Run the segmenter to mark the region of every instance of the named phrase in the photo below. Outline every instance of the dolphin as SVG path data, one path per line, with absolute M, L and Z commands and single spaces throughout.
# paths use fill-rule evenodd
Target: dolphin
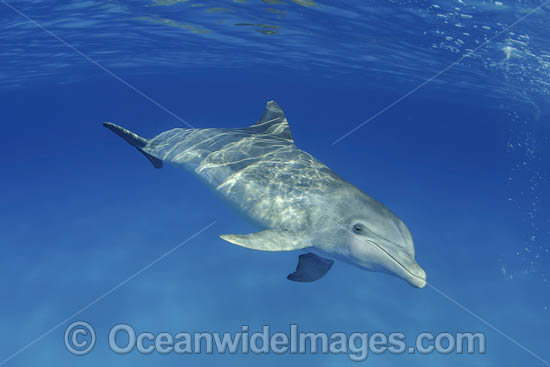
M 285 251 L 304 250 L 308 252 L 299 255 L 297 269 L 286 277 L 290 280 L 300 282 L 311 282 L 322 278 L 331 268 L 336 259 L 366 270 L 388 273 L 403 279 L 413 286 L 421 288 L 426 285 L 426 274 L 415 260 L 415 251 L 412 236 L 406 225 L 384 205 L 337 175 L 325 165 L 295 145 L 285 114 L 276 101 L 269 101 L 260 120 L 251 126 L 243 128 L 217 128 L 197 129 L 175 128 L 148 139 L 107 121 L 103 125 L 121 137 L 143 154 L 158 169 L 166 162 L 186 168 L 201 178 L 264 230 L 249 234 L 224 234 L 220 236 L 225 241 L 250 249 L 266 251 Z

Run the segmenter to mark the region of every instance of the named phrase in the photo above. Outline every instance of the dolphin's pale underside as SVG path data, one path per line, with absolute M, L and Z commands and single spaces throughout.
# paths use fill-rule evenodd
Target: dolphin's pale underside
M 296 271 L 288 276 L 290 280 L 307 282 L 319 279 L 329 271 L 335 259 L 342 260 L 367 270 L 382 271 L 396 275 L 419 287 L 425 286 L 425 273 L 414 260 L 414 247 L 410 233 L 404 223 L 380 203 L 341 178 L 326 166 L 295 145 L 284 113 L 276 102 L 270 100 L 261 119 L 250 127 L 231 129 L 216 128 L 206 129 L 190 129 L 176 128 L 162 133 L 151 139 L 145 139 L 108 121 L 104 125 L 138 149 L 157 168 L 161 168 L 164 162 L 182 166 L 199 176 L 230 202 L 264 229 L 263 231 L 245 235 L 229 234 L 220 236 L 226 241 L 255 250 L 273 251 L 310 250 L 300 256 Z

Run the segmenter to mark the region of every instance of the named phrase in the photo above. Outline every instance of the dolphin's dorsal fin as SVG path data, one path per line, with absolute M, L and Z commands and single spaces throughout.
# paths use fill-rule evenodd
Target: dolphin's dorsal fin
M 324 258 L 312 253 L 307 253 L 299 256 L 299 261 L 295 272 L 288 275 L 287 279 L 297 282 L 312 282 L 321 279 L 331 268 L 334 262 L 333 260 L 328 259 Z
M 259 121 L 249 128 L 252 129 L 257 133 L 277 135 L 276 136 L 293 141 L 292 135 L 287 120 L 283 111 L 276 101 L 269 101 L 267 104 L 263 115 Z
M 243 235 L 228 234 L 219 236 L 224 240 L 237 245 L 251 249 L 265 251 L 291 251 L 306 248 L 311 246 L 305 238 L 282 230 L 269 229 L 264 231 Z

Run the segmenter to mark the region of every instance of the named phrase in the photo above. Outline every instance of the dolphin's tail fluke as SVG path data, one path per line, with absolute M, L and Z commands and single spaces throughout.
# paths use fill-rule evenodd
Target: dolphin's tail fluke
M 104 126 L 125 140 L 131 145 L 135 147 L 141 153 L 152 163 L 155 168 L 162 168 L 163 162 L 159 159 L 144 151 L 143 149 L 148 143 L 147 139 L 143 138 L 132 132 L 115 124 L 108 122 L 104 122 L 103 125 Z

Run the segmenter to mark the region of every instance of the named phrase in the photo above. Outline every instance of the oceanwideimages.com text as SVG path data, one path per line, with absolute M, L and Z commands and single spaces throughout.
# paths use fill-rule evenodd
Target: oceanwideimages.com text
M 147 354 L 157 353 L 162 354 L 269 354 L 345 354 L 353 361 L 365 361 L 371 353 L 376 354 L 390 353 L 395 354 L 428 354 L 432 353 L 449 354 L 485 354 L 486 344 L 485 335 L 480 332 L 441 333 L 435 334 L 424 332 L 417 334 L 410 344 L 406 335 L 400 332 L 382 333 L 355 332 L 351 333 L 337 332 L 332 333 L 304 331 L 300 330 L 297 324 L 291 324 L 287 331 L 273 331 L 269 325 L 265 325 L 259 330 L 251 330 L 248 325 L 244 325 L 236 332 L 161 332 L 155 333 L 148 331 L 143 332 L 137 331 L 129 324 L 118 324 L 111 328 L 105 339 L 113 353 L 122 354 L 136 353 Z M 76 355 L 82 355 L 90 353 L 96 345 L 97 336 L 93 327 L 88 322 L 78 321 L 68 326 L 65 333 L 65 345 L 68 351 Z

